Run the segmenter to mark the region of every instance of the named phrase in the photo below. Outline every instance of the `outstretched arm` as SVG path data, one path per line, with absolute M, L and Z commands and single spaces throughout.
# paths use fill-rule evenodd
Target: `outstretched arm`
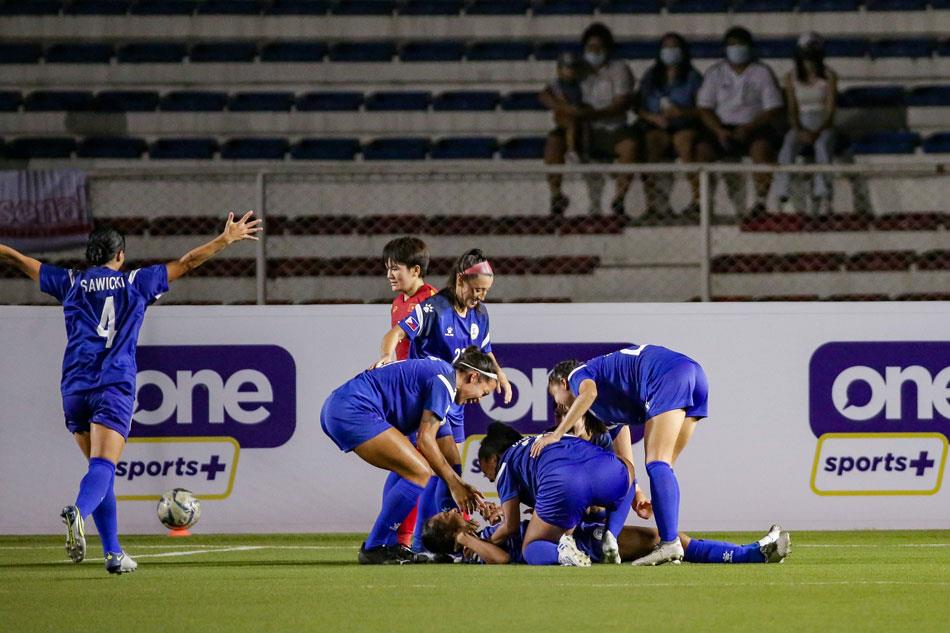
M 0 260 L 15 267 L 28 277 L 34 281 L 39 281 L 41 262 L 31 257 L 24 255 L 16 250 L 4 245 L 0 245 Z
M 597 398 L 597 390 L 596 383 L 590 379 L 585 379 L 580 383 L 577 397 L 555 430 L 552 432 L 537 436 L 532 446 L 530 453 L 532 457 L 537 457 L 545 447 L 558 441 L 582 419 Z
M 436 475 L 445 481 L 454 500 L 460 509 L 471 514 L 483 507 L 484 497 L 480 492 L 461 478 L 452 468 L 446 459 L 436 438 L 436 434 L 441 422 L 431 411 L 425 410 L 421 419 L 417 439 L 417 447 Z
M 255 234 L 263 230 L 260 219 L 251 219 L 254 211 L 248 211 L 240 220 L 235 221 L 233 212 L 229 213 L 225 228 L 219 236 L 207 243 L 190 251 L 179 259 L 166 264 L 169 284 L 200 266 L 216 254 L 235 242 L 248 239 L 253 240 L 259 239 Z
M 510 555 L 502 548 L 492 543 L 483 540 L 474 534 L 464 531 L 455 538 L 457 543 L 479 557 L 484 564 L 508 564 L 510 561 Z
M 395 351 L 399 343 L 406 338 L 406 334 L 398 324 L 393 326 L 389 332 L 383 337 L 380 350 L 380 357 L 369 369 L 377 368 L 393 362 Z

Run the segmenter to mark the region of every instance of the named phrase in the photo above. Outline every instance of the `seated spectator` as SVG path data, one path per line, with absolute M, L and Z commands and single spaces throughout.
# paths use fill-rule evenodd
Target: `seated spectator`
M 597 160 L 616 161 L 623 164 L 633 164 L 637 153 L 634 130 L 627 123 L 627 112 L 633 104 L 634 90 L 634 76 L 622 60 L 613 59 L 614 39 L 610 30 L 603 24 L 595 23 L 586 29 L 581 39 L 584 51 L 580 82 L 582 106 L 569 105 L 556 98 L 548 86 L 539 95 L 543 104 L 568 126 L 579 125 L 584 138 L 580 144 L 581 160 Z M 548 134 L 544 158 L 545 164 L 564 164 L 566 151 L 565 128 L 559 127 Z M 553 214 L 563 214 L 569 206 L 569 200 L 561 191 L 561 175 L 553 175 L 548 178 L 551 195 L 550 209 Z M 611 206 L 615 214 L 625 215 L 624 201 L 632 180 L 632 175 L 623 175 L 616 178 L 616 187 Z
M 791 129 L 786 133 L 779 157 L 779 163 L 783 165 L 793 165 L 800 151 L 809 146 L 814 148 L 815 163 L 826 165 L 832 162 L 834 147 L 834 123 L 837 101 L 837 75 L 824 64 L 824 47 L 822 38 L 814 33 L 806 33 L 799 38 L 794 57 L 795 68 L 786 75 L 783 82 L 788 106 L 788 116 Z M 827 174 L 817 173 L 814 177 L 812 194 L 814 201 L 812 209 L 820 213 L 829 213 L 832 194 Z M 797 211 L 789 197 L 790 173 L 779 173 L 776 177 L 776 192 L 785 212 L 793 213 Z
M 771 68 L 755 59 L 753 39 L 749 31 L 741 27 L 732 27 L 724 34 L 725 58 L 708 69 L 697 97 L 702 119 L 712 138 L 706 138 L 697 143 L 696 156 L 700 162 L 709 162 L 722 158 L 739 158 L 749 155 L 755 164 L 774 164 L 781 138 L 776 129 L 781 120 L 783 99 Z M 765 203 L 771 182 L 771 174 L 763 173 L 754 175 L 756 200 L 750 211 L 753 216 L 765 213 Z
M 642 77 L 639 90 L 640 103 L 637 126 L 643 137 L 646 161 L 651 163 L 662 162 L 676 158 L 685 163 L 695 162 L 694 150 L 702 125 L 696 105 L 696 97 L 702 83 L 702 76 L 692 64 L 688 46 L 684 38 L 676 33 L 668 33 L 661 38 L 659 51 L 655 62 Z M 667 195 L 657 195 L 656 176 L 645 175 L 643 179 L 647 205 L 646 215 L 666 214 L 670 212 Z M 690 216 L 699 216 L 699 190 L 698 177 L 691 175 L 692 202 L 683 213 Z
M 582 109 L 583 105 L 579 81 L 579 64 L 572 53 L 564 53 L 557 59 L 557 76 L 550 86 L 551 94 L 563 105 L 574 106 Z M 563 130 L 566 149 L 566 161 L 571 162 L 578 162 L 577 125 L 572 117 L 555 112 L 555 122 L 558 129 Z

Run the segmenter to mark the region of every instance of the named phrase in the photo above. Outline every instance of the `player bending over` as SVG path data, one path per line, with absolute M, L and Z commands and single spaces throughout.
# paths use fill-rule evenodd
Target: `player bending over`
M 99 227 L 90 234 L 86 248 L 87 269 L 66 269 L 41 262 L 0 244 L 0 260 L 11 264 L 40 285 L 40 290 L 54 297 L 63 305 L 67 335 L 61 383 L 65 423 L 88 461 L 88 469 L 81 481 L 75 502 L 62 510 L 61 516 L 66 526 L 66 552 L 75 563 L 83 562 L 86 552 L 84 521 L 91 513 L 102 541 L 107 572 L 119 574 L 134 571 L 138 564 L 121 549 L 118 536 L 114 475 L 129 433 L 136 394 L 136 347 L 146 308 L 168 289 L 169 284 L 202 264 L 214 255 L 235 242 L 247 239 L 255 240 L 262 229 L 250 210 L 238 221 L 229 213 L 223 232 L 215 239 L 172 262 L 140 268 L 127 273 L 121 271 L 126 260 L 125 237 L 113 228 Z

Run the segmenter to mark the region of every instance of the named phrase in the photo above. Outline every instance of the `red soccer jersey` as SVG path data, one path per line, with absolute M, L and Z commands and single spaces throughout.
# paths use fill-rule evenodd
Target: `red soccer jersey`
M 439 291 L 435 288 L 426 282 L 416 293 L 407 299 L 404 298 L 404 294 L 399 292 L 392 302 L 391 319 L 391 326 L 394 326 L 401 321 L 406 318 L 416 305 L 423 302 L 433 296 Z M 408 339 L 404 339 L 397 345 L 396 352 L 396 356 L 397 360 L 404 360 L 408 358 L 410 342 Z

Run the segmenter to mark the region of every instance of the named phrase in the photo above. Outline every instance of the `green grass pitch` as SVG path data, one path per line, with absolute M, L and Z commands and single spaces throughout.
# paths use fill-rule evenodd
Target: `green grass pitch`
M 782 565 L 684 565 L 653 568 L 598 565 L 588 569 L 434 565 L 367 567 L 356 565 L 358 535 L 264 535 L 230 536 L 197 534 L 185 540 L 156 536 L 124 537 L 124 546 L 141 564 L 137 572 L 117 578 L 104 573 L 96 537 L 89 540 L 90 558 L 79 566 L 66 561 L 60 537 L 0 537 L 0 631 L 22 633 L 35 631 L 240 632 L 361 631 L 387 633 L 466 630 L 499 632 L 676 631 L 930 632 L 950 632 L 950 530 L 902 532 L 793 532 L 793 555 Z M 743 543 L 757 538 L 750 534 L 702 534 Z

